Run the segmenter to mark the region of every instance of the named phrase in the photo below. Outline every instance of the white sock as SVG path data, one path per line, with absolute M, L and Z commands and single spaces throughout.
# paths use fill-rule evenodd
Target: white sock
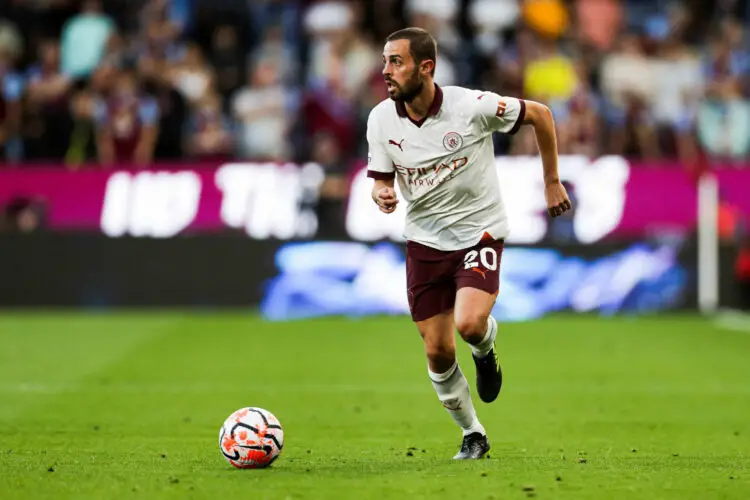
M 435 373 L 428 369 L 429 376 L 441 402 L 453 419 L 462 429 L 464 435 L 476 432 L 487 434 L 478 419 L 471 398 L 468 382 L 456 362 L 448 371 L 442 374 Z
M 480 358 L 487 356 L 493 347 L 496 336 L 497 335 L 498 327 L 496 320 L 490 315 L 488 319 L 487 329 L 484 337 L 481 342 L 475 345 L 470 345 L 472 351 L 475 357 Z

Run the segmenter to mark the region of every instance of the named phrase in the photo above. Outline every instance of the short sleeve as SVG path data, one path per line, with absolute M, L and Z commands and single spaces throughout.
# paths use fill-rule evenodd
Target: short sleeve
M 145 98 L 141 103 L 139 111 L 139 117 L 143 125 L 151 126 L 156 124 L 159 118 L 159 108 L 157 103 L 155 99 L 149 98 Z
M 10 102 L 18 101 L 21 97 L 23 92 L 23 79 L 19 75 L 13 74 L 7 74 L 3 80 L 2 92 L 4 99 Z
M 374 111 L 371 111 L 368 119 L 367 128 L 368 154 L 368 177 L 378 180 L 390 180 L 395 178 L 395 169 L 392 161 L 385 149 L 379 137 L 379 133 L 377 121 Z
M 476 114 L 486 131 L 493 132 L 499 132 L 509 134 L 515 134 L 520 128 L 524 120 L 526 109 L 525 102 L 521 99 L 510 97 L 501 96 L 492 92 L 484 92 L 477 95 L 475 103 Z

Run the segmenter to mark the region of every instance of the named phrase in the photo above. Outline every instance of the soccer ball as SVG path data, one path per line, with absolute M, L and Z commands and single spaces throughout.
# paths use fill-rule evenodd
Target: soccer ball
M 261 408 L 249 407 L 237 410 L 228 417 L 220 429 L 219 440 L 220 451 L 230 464 L 238 468 L 263 468 L 268 466 L 276 460 L 282 451 L 284 435 L 280 422 L 273 414 Z

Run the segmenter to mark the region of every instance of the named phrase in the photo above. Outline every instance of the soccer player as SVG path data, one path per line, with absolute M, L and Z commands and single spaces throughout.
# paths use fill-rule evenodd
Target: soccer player
M 513 134 L 523 125 L 533 126 L 541 155 L 548 212 L 553 218 L 571 209 L 570 200 L 558 176 L 556 136 L 551 111 L 542 104 L 459 87 L 440 87 L 433 82 L 436 62 L 436 41 L 426 30 L 408 27 L 387 37 L 383 55 L 383 73 L 390 97 L 373 108 L 368 118 L 367 137 L 369 145 L 368 176 L 375 180 L 371 196 L 382 212 L 393 213 L 398 203 L 393 180 L 398 179 L 401 194 L 408 203 L 405 230 L 407 242 L 406 270 L 410 311 L 424 342 L 430 378 L 442 404 L 463 431 L 463 442 L 455 459 L 477 459 L 489 452 L 490 444 L 473 405 L 467 381 L 457 363 L 454 327 L 471 348 L 476 369 L 477 393 L 487 404 L 497 398 L 503 382 L 495 345 L 498 327 L 496 321 L 490 314 L 498 293 L 500 258 L 509 227 L 500 191 L 491 137 L 493 132 Z

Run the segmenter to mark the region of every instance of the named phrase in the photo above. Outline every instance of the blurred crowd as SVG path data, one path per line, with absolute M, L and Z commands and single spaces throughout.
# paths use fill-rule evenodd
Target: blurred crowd
M 739 161 L 750 153 L 750 43 L 746 28 L 750 13 L 750 0 L 321 0 L 0 0 L 0 153 L 6 163 L 115 164 L 147 165 L 158 160 L 216 161 L 225 159 L 317 161 L 331 172 L 344 173 L 353 160 L 367 156 L 364 129 L 369 110 L 387 95 L 380 70 L 383 38 L 403 26 L 421 26 L 434 34 L 439 44 L 436 79 L 439 85 L 461 85 L 546 102 L 554 112 L 562 154 L 619 154 L 648 160 Z M 532 132 L 527 130 L 514 138 L 496 137 L 496 147 L 499 154 L 532 154 L 537 150 Z

